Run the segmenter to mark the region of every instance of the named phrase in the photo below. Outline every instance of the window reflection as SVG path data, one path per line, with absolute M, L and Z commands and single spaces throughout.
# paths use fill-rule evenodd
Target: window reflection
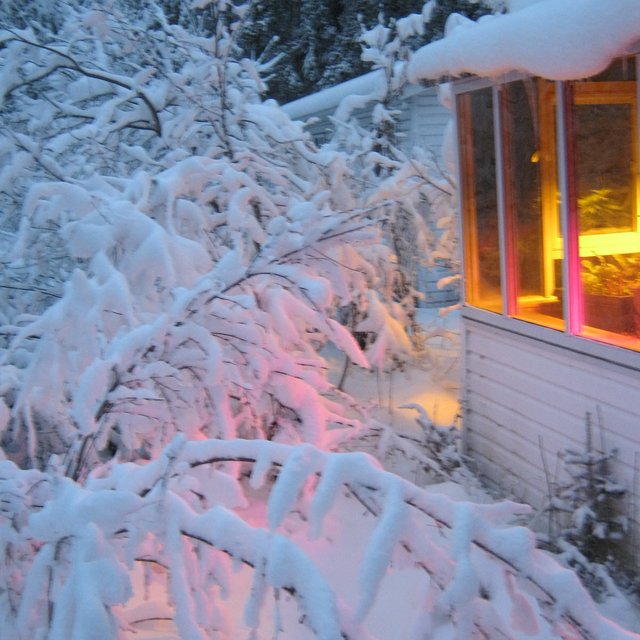
M 556 328 L 563 328 L 561 294 L 562 289 L 560 255 L 554 256 L 554 249 L 561 241 L 558 232 L 559 210 L 555 174 L 555 88 L 553 83 L 529 79 L 507 83 L 501 90 L 501 110 L 503 153 L 507 266 L 508 278 L 511 282 L 509 301 L 509 314 Z
M 581 234 L 614 232 L 635 230 L 634 152 L 631 133 L 633 129 L 633 113 L 631 99 L 629 104 L 586 104 L 579 102 L 585 99 L 585 91 L 577 94 L 574 119 L 575 135 L 577 194 Z M 601 100 L 614 98 L 612 94 L 599 95 Z
M 572 83 L 570 108 L 573 137 L 573 175 L 579 238 L 580 275 L 576 285 L 581 288 L 582 335 L 631 348 L 640 349 L 640 236 L 638 232 L 637 125 L 637 104 L 634 66 L 618 66 L 598 78 Z
M 457 106 L 462 172 L 462 190 L 465 239 L 466 294 L 468 302 L 481 308 L 498 312 L 502 311 L 496 176 L 496 163 L 493 116 L 493 100 L 491 88 L 487 88 L 458 96 Z

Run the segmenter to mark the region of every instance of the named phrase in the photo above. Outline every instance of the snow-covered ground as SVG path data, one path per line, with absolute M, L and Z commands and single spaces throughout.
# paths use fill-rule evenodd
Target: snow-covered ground
M 458 415 L 459 365 L 454 342 L 448 339 L 439 341 L 440 348 L 432 348 L 431 363 L 423 361 L 382 376 L 353 367 L 347 379 L 346 389 L 364 404 L 380 405 L 373 412 L 380 421 L 389 420 L 399 430 L 409 433 L 416 429 L 415 410 L 400 408 L 406 404 L 421 404 L 438 424 L 447 425 L 455 423 Z M 310 557 L 339 598 L 341 607 L 355 611 L 368 587 L 363 578 L 363 566 L 371 563 L 369 542 L 376 533 L 378 520 L 354 496 L 345 491 L 332 505 L 332 518 L 326 520 L 319 538 L 309 537 L 310 525 L 306 508 L 294 509 L 279 528 Z M 399 545 L 392 555 L 392 562 L 385 572 L 378 591 L 370 594 L 374 602 L 355 637 L 394 640 L 428 637 L 432 640 L 449 640 L 460 637 L 452 623 L 424 618 L 425 603 L 432 597 L 431 580 L 408 551 Z M 211 638 L 246 638 L 250 640 L 310 640 L 316 636 L 303 621 L 298 603 L 291 594 L 268 589 L 261 598 L 255 598 L 257 586 L 252 567 L 229 561 L 226 593 L 219 591 L 220 636 L 216 632 Z M 127 607 L 132 637 L 148 640 L 182 640 L 171 621 L 161 619 L 171 616 L 164 570 L 156 567 L 147 570 L 147 586 L 141 569 L 134 575 L 136 597 Z M 539 610 L 533 615 L 530 604 L 522 600 L 522 608 L 515 607 L 510 618 L 513 625 L 511 638 L 533 637 L 538 639 L 573 638 L 578 636 L 566 635 L 561 626 L 539 622 L 549 615 Z M 269 486 L 258 489 L 247 488 L 248 506 L 236 510 L 246 522 L 255 527 L 269 529 Z M 627 629 L 640 633 L 640 612 L 620 593 L 598 606 L 601 612 Z M 455 313 L 442 318 L 432 311 L 423 310 L 420 317 L 426 332 L 456 331 L 460 319 Z M 470 500 L 469 493 L 457 482 L 445 482 L 428 487 L 429 493 L 443 495 L 455 502 Z M 433 523 L 412 515 L 412 531 L 427 540 L 433 534 Z M 502 607 L 513 607 L 511 590 L 524 589 L 523 593 L 533 593 L 524 580 L 517 575 L 513 584 L 506 578 L 509 585 Z M 443 530 L 436 534 L 441 544 L 456 546 L 456 536 Z M 329 354 L 334 376 L 339 377 L 342 360 Z M 260 617 L 256 630 L 246 624 L 247 615 Z M 412 468 L 399 469 L 411 479 Z M 481 566 L 487 561 L 478 556 L 473 559 Z M 608 633 L 594 637 L 607 640 Z M 488 495 L 482 494 L 482 501 L 489 501 Z
M 347 379 L 345 390 L 355 397 L 380 406 L 376 415 L 381 420 L 385 420 L 398 430 L 416 430 L 415 410 L 403 407 L 413 404 L 420 405 L 425 409 L 433 423 L 443 427 L 458 423 L 460 389 L 459 311 L 440 316 L 437 309 L 418 309 L 418 319 L 422 326 L 427 347 L 424 358 L 385 374 L 360 370 Z

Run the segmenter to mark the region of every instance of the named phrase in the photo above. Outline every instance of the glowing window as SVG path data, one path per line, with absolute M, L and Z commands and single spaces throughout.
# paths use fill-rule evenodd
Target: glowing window
M 637 103 L 635 66 L 624 60 L 618 62 L 599 77 L 569 84 L 567 114 L 570 136 L 568 141 L 570 190 L 575 200 L 568 214 L 575 217 L 579 263 L 572 265 L 575 276 L 572 286 L 579 291 L 578 302 L 572 312 L 576 316 L 578 332 L 584 336 L 640 350 L 640 237 L 638 221 Z
M 489 87 L 458 94 L 457 102 L 464 242 L 466 300 L 467 304 L 608 343 L 640 351 L 640 194 L 638 172 L 638 103 L 634 58 L 618 59 L 602 75 L 559 85 L 563 94 L 556 95 L 556 83 L 530 78 L 506 82 L 495 91 Z M 564 122 L 558 128 L 555 113 L 561 105 Z M 560 199 L 565 202 L 563 224 L 560 215 Z M 558 174 L 566 176 L 562 184 Z
M 502 312 L 502 297 L 500 267 L 500 250 L 497 203 L 496 160 L 494 134 L 492 88 L 487 88 L 458 96 L 457 110 L 461 144 L 462 190 L 465 237 L 464 241 L 466 273 L 465 281 L 467 300 L 475 306 L 497 312 Z
M 561 254 L 556 254 L 554 250 L 559 240 L 559 204 L 556 185 L 555 104 L 555 84 L 541 80 L 527 79 L 507 83 L 501 88 L 500 111 L 504 197 L 505 243 L 508 299 L 508 314 L 527 320 L 559 329 L 563 327 Z

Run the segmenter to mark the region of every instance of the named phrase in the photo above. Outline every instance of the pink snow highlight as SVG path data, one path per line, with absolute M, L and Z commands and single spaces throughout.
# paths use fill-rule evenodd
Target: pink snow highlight
M 520 71 L 554 80 L 567 80 L 593 75 L 603 70 L 614 57 L 635 51 L 640 43 L 640 3 L 636 0 L 616 0 L 612 2 L 597 0 L 542 0 L 514 13 L 482 18 L 476 23 L 466 20 L 455 26 L 449 35 L 443 39 L 424 46 L 415 53 L 408 64 L 407 74 L 410 81 L 456 76 L 466 73 L 492 77 L 511 71 Z

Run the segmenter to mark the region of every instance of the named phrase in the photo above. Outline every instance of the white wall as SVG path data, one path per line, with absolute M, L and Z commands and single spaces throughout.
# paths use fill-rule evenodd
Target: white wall
M 581 352 L 579 346 L 587 340 L 571 338 L 540 328 L 535 328 L 536 337 L 527 336 L 526 323 L 500 318 L 491 323 L 493 314 L 466 311 L 463 318 L 464 346 L 464 435 L 466 449 L 485 476 L 518 499 L 539 508 L 545 506 L 548 488 L 542 462 L 544 453 L 552 478 L 557 478 L 558 452 L 570 447 L 584 452 L 586 439 L 585 414 L 592 413 L 594 446 L 600 449 L 603 436 L 605 449 L 618 448 L 618 459 L 612 470 L 628 490 L 627 516 L 635 518 L 638 532 L 640 452 L 640 354 L 602 345 L 586 345 L 596 352 L 601 346 L 604 357 Z M 510 323 L 523 329 L 519 334 L 504 328 Z M 623 364 L 615 363 L 617 351 Z M 600 417 L 603 429 L 598 427 Z
M 359 95 L 372 95 L 372 101 L 368 106 L 357 108 L 352 114 L 363 128 L 371 128 L 371 108 L 374 98 L 380 90 L 376 83 L 381 80 L 379 73 L 374 72 L 286 104 L 283 108 L 293 118 L 305 121 L 311 117 L 318 119 L 307 128 L 317 141 L 321 143 L 327 141 L 334 127 L 330 119 L 334 114 L 341 101 Z M 393 104 L 393 108 L 398 110 L 398 130 L 403 150 L 409 154 L 413 146 L 420 145 L 431 149 L 439 156 L 441 152 L 443 132 L 451 114 L 448 110 L 440 104 L 435 86 L 425 87 L 409 86 L 398 100 Z
M 413 95 L 406 96 L 398 107 L 402 114 L 399 121 L 398 132 L 403 135 L 402 148 L 409 154 L 412 146 L 420 146 L 433 150 L 440 161 L 442 150 L 444 130 L 451 116 L 451 112 L 440 104 L 436 87 L 428 87 L 417 90 Z

